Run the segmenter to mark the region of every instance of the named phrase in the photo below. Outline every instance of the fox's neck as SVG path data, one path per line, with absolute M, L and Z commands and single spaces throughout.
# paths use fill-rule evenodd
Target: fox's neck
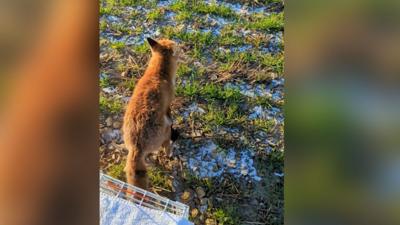
M 164 79 L 168 81 L 172 84 L 176 83 L 175 82 L 175 75 L 177 67 L 176 62 L 172 59 L 168 57 L 166 57 L 160 54 L 153 54 L 150 60 L 149 66 L 148 67 L 148 71 L 152 71 L 154 73 L 153 75 L 161 76 L 160 77 L 160 79 Z

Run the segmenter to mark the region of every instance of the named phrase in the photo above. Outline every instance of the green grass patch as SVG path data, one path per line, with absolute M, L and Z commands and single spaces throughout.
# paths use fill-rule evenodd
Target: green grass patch
M 247 28 L 252 29 L 266 31 L 282 31 L 284 26 L 284 15 L 282 11 L 281 13 L 275 14 L 271 14 L 271 15 L 266 17 L 266 16 L 262 14 L 261 15 L 255 14 L 253 20 L 255 21 L 250 22 L 245 25 Z
M 272 107 L 271 100 L 269 97 L 258 96 L 254 98 L 249 98 L 249 103 L 254 106 L 258 106 L 259 105 L 267 108 L 271 108 Z
M 142 54 L 148 54 L 146 53 L 150 52 L 150 48 L 148 43 L 146 42 L 140 45 L 136 45 L 132 48 L 135 53 Z
M 184 85 L 181 84 L 177 86 L 176 91 L 179 96 L 183 96 L 188 97 L 193 99 L 194 97 L 199 98 L 206 100 L 211 103 L 212 102 L 217 102 L 219 101 L 225 103 L 240 103 L 245 99 L 238 89 L 234 88 L 226 88 L 212 83 L 203 85 L 196 81 L 192 81 Z
M 183 96 L 188 97 L 192 99 L 200 93 L 200 89 L 201 89 L 200 83 L 196 81 L 192 81 L 184 85 L 182 84 L 178 84 L 178 86 L 176 88 L 176 92 L 178 96 Z
M 101 31 L 105 31 L 107 27 L 107 22 L 105 20 L 101 20 L 100 23 L 100 29 Z
M 168 177 L 163 171 L 156 167 L 154 167 L 147 171 L 149 179 L 152 185 L 153 186 L 160 187 L 167 190 L 171 190 L 172 189 L 170 179 L 169 181 Z
M 188 11 L 184 10 L 186 11 L 178 11 L 175 17 L 176 20 L 180 22 L 184 21 L 188 21 L 189 20 L 193 17 L 193 13 L 190 11 Z
M 235 16 L 235 14 L 229 7 L 222 5 L 217 4 L 214 2 L 213 2 L 210 4 L 209 4 L 202 2 L 195 2 L 198 4 L 193 4 L 193 6 L 192 10 L 198 13 L 203 14 L 212 14 L 214 15 L 223 17 L 228 18 Z
M 124 88 L 128 90 L 133 91 L 136 84 L 136 80 L 131 78 L 131 79 L 128 80 L 124 82 Z
M 110 174 L 110 176 L 120 180 L 124 180 L 125 173 L 124 170 L 125 163 L 121 163 L 119 164 L 110 166 L 108 173 L 109 176 Z
M 103 95 L 100 95 L 99 103 L 100 107 L 100 110 L 105 113 L 118 113 L 122 112 L 123 108 L 123 105 L 121 101 L 119 100 L 107 98 Z
M 257 119 L 253 121 L 253 125 L 258 129 L 260 129 L 266 132 L 269 132 L 271 129 L 275 124 L 273 120 L 259 119 Z
M 219 225 L 235 225 L 240 224 L 240 220 L 238 214 L 238 210 L 235 206 L 231 205 L 226 205 L 226 206 L 216 209 L 212 214 L 213 218 L 216 219 Z
M 175 27 L 169 26 L 162 28 L 161 33 L 165 35 L 166 37 L 179 39 L 187 43 L 193 43 L 194 45 L 198 44 L 207 47 L 215 43 L 215 38 L 212 34 L 211 32 L 202 32 L 198 31 L 190 32 L 184 32 L 179 30 Z
M 260 56 L 260 63 L 264 66 L 271 69 L 272 71 L 277 73 L 279 74 L 283 74 L 284 66 L 284 55 L 281 53 L 276 55 L 268 54 L 264 54 Z
M 120 51 L 126 47 L 126 46 L 125 42 L 123 42 L 117 41 L 119 42 L 115 42 L 111 44 L 111 48 L 116 50 Z
M 132 33 L 132 32 L 129 27 L 121 23 L 114 23 L 110 25 L 110 29 L 116 32 L 117 32 L 128 35 Z
M 183 12 L 183 11 L 196 13 L 203 14 L 210 14 L 227 18 L 235 17 L 236 15 L 229 7 L 222 5 L 218 4 L 215 2 L 208 4 L 204 2 L 199 1 L 177 0 L 171 4 L 170 9 L 176 12 Z
M 155 21 L 161 19 L 163 16 L 163 10 L 160 9 L 160 8 L 156 8 L 158 9 L 155 9 L 151 11 L 147 14 L 147 19 L 150 21 Z
M 215 104 L 209 104 L 207 109 L 207 113 L 203 115 L 201 119 L 204 121 L 203 123 L 205 127 L 203 127 L 207 130 L 211 130 L 216 127 L 221 126 L 232 126 L 239 125 L 245 122 L 246 120 L 247 119 L 239 109 L 239 105 L 235 104 L 231 103 L 233 104 L 223 106 L 223 110 Z
M 105 88 L 110 86 L 111 85 L 110 80 L 108 77 L 101 77 L 100 80 L 100 85 L 99 83 L 100 88 Z

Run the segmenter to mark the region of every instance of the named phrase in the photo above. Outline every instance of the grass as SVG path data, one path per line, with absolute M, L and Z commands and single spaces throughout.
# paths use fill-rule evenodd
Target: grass
M 213 2 L 211 4 L 207 4 L 203 2 L 197 2 L 197 4 L 194 4 L 192 10 L 195 12 L 202 14 L 210 14 L 223 17 L 228 18 L 235 16 L 235 13 L 228 7 L 221 5 L 219 5 Z
M 205 46 L 209 46 L 215 43 L 215 37 L 213 36 L 211 32 L 204 32 L 198 31 L 188 32 L 184 32 L 180 30 L 176 27 L 168 26 L 164 27 L 162 27 L 161 32 L 163 34 L 168 38 L 177 39 L 179 39 L 187 43 L 194 43 L 199 44 Z
M 126 46 L 127 45 L 123 42 L 117 41 L 119 42 L 115 42 L 111 44 L 111 48 L 120 51 L 124 50 Z
M 123 180 L 125 176 L 124 168 L 125 164 L 125 163 L 121 162 L 123 163 L 117 164 L 110 166 L 108 173 L 108 175 L 109 175 L 117 179 Z
M 230 205 L 220 208 L 216 209 L 212 214 L 213 218 L 217 221 L 219 225 L 235 225 L 240 224 L 240 220 L 238 214 L 238 209 L 234 206 Z
M 260 61 L 261 65 L 265 66 L 265 67 L 269 68 L 274 72 L 278 73 L 279 74 L 283 74 L 284 64 L 284 55 L 282 54 L 273 55 L 271 54 L 265 54 L 260 57 Z
M 104 95 L 100 95 L 99 103 L 100 109 L 102 112 L 106 113 L 110 113 L 112 114 L 117 113 L 121 113 L 123 109 L 123 105 L 121 101 L 119 100 L 108 98 L 107 99 Z
M 176 0 L 171 6 L 170 9 L 176 12 L 183 12 L 183 11 L 196 13 L 203 14 L 210 14 L 227 18 L 234 17 L 235 13 L 228 7 L 214 3 L 208 4 L 204 2 L 198 1 L 180 0 Z
M 266 132 L 269 132 L 274 125 L 275 123 L 274 121 L 262 119 L 255 119 L 253 122 L 254 127 L 258 129 L 262 130 Z
M 284 22 L 284 16 L 283 12 L 277 14 L 276 13 L 269 15 L 271 16 L 266 17 L 263 15 L 254 15 L 253 17 L 254 21 L 250 22 L 245 25 L 247 28 L 252 29 L 264 31 L 279 31 L 283 30 Z
M 107 22 L 105 20 L 101 20 L 103 21 L 100 21 L 100 29 L 101 31 L 105 31 L 107 28 Z
M 133 51 L 138 54 L 144 54 L 150 52 L 150 48 L 147 43 L 144 43 L 140 45 L 136 45 L 133 47 Z
M 239 105 L 235 104 L 225 105 L 221 107 L 223 108 L 220 107 L 216 104 L 210 104 L 208 105 L 207 106 L 207 112 L 200 118 L 203 122 L 205 130 L 207 131 L 211 131 L 220 126 L 239 126 L 245 122 L 247 118 L 246 117 L 239 109 Z
M 105 88 L 110 86 L 111 85 L 110 83 L 110 79 L 107 77 L 101 77 L 100 80 L 100 85 L 99 83 L 100 88 Z
M 176 16 L 175 17 L 177 21 L 181 22 L 189 20 L 192 18 L 193 14 L 191 11 L 178 11 Z
M 160 8 L 156 8 L 158 9 L 155 9 L 151 11 L 147 14 L 147 19 L 151 21 L 153 21 L 158 20 L 162 18 L 164 14 L 162 10 Z
M 159 187 L 167 190 L 171 190 L 172 189 L 171 185 L 171 181 L 168 178 L 168 177 L 163 171 L 156 167 L 154 167 L 149 170 L 148 171 L 148 176 L 152 186 Z
M 176 91 L 178 96 L 183 96 L 191 98 L 191 99 L 200 98 L 209 102 L 210 103 L 217 102 L 219 101 L 225 103 L 239 103 L 244 101 L 244 97 L 238 89 L 227 87 L 222 87 L 213 83 L 209 83 L 203 85 L 196 81 L 192 81 L 184 85 L 178 85 Z

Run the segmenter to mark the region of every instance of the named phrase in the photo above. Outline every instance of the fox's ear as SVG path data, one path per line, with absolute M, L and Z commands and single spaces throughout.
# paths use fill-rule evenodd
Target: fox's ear
M 159 45 L 159 43 L 153 39 L 148 37 L 147 40 L 151 47 L 152 48 L 153 48 Z

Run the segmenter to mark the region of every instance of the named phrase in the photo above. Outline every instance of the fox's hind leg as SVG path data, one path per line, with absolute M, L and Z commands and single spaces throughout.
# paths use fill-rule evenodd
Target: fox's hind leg
M 165 152 L 168 157 L 172 157 L 172 150 L 171 141 L 172 125 L 172 121 L 170 117 L 168 116 L 166 116 L 165 119 L 165 126 L 164 130 L 165 130 L 164 136 L 164 140 L 162 144 L 162 148 L 163 147 Z
M 132 152 L 130 151 L 128 155 L 127 161 L 125 169 L 127 181 L 130 184 L 139 187 L 143 189 L 147 189 L 148 187 L 148 182 L 147 167 L 144 154 L 143 154 L 139 152 Z

